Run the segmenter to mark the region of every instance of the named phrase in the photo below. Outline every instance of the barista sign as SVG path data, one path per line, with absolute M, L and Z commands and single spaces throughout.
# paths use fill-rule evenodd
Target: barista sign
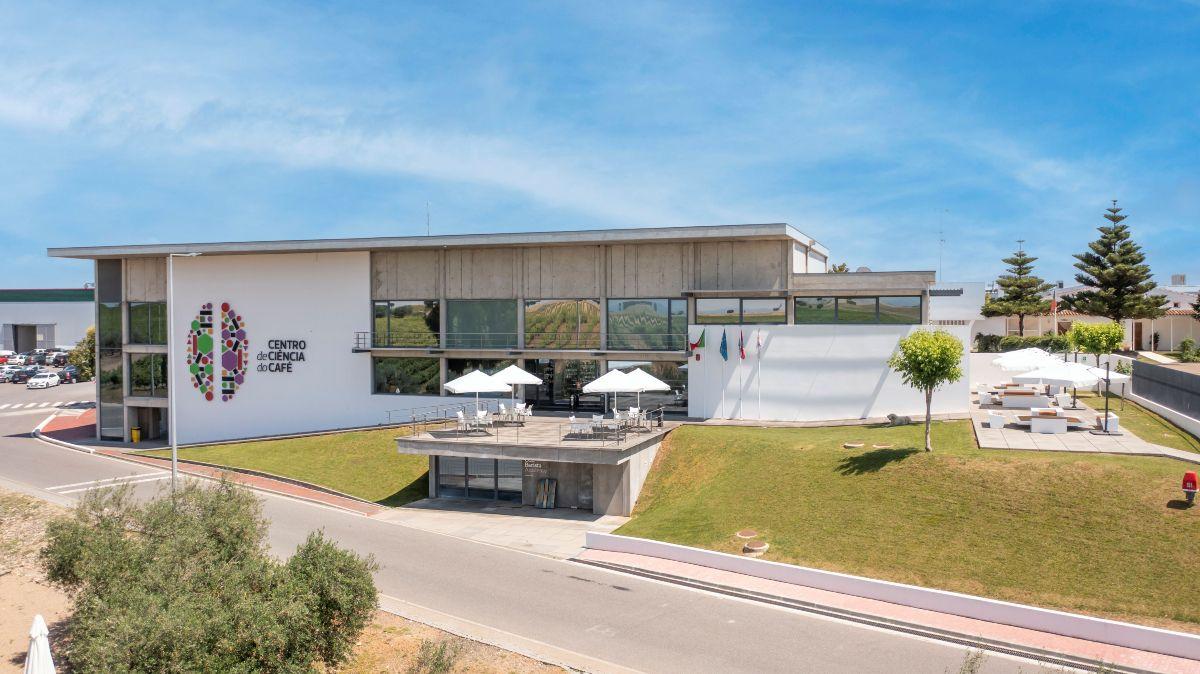
M 259 351 L 256 357 L 258 364 L 256 369 L 260 372 L 285 373 L 292 373 L 297 363 L 305 363 L 307 344 L 305 339 L 268 339 L 267 344 L 267 350 Z

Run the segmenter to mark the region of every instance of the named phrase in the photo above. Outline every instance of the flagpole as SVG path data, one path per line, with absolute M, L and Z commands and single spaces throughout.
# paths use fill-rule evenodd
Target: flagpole
M 757 385 L 758 411 L 759 421 L 764 419 L 762 407 L 761 385 L 762 369 L 762 344 L 761 327 L 756 333 L 756 356 L 758 371 L 756 379 Z

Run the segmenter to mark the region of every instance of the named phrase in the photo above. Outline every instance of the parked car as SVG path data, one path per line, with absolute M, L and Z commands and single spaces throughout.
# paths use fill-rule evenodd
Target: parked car
M 57 352 L 50 356 L 49 355 L 50 364 L 55 367 L 65 367 L 69 361 L 67 352 Z
M 7 364 L 9 359 L 17 354 L 14 351 L 8 350 L 0 350 L 0 364 Z
M 47 388 L 60 385 L 60 380 L 57 374 L 52 372 L 41 372 L 29 378 L 26 384 L 27 389 L 43 388 Z
M 7 364 L 12 365 L 21 366 L 25 364 L 25 354 L 20 354 L 14 353 L 13 355 L 9 356 L 7 360 Z
M 26 382 L 36 373 L 30 373 L 26 368 L 20 368 L 10 372 L 7 377 L 7 382 L 17 384 Z
M 67 365 L 58 373 L 61 383 L 76 383 L 80 381 L 78 370 L 74 365 Z

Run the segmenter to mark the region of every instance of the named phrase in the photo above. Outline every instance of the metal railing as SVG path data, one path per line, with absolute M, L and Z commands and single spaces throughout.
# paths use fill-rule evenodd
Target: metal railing
M 443 341 L 440 335 L 426 332 L 356 331 L 354 335 L 354 349 L 362 351 L 377 348 L 511 349 L 546 350 L 592 350 L 661 351 L 682 350 L 686 348 L 686 336 L 679 333 L 663 333 L 609 334 L 607 345 L 603 344 L 598 333 L 525 332 L 522 347 L 519 333 L 448 333 Z

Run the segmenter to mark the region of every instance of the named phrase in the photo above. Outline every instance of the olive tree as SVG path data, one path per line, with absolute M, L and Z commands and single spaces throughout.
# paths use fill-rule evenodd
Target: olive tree
M 129 487 L 88 492 L 71 517 L 50 522 L 42 560 L 51 581 L 70 592 L 74 611 L 69 628 L 67 658 L 73 671 L 240 672 L 312 671 L 319 662 L 329 670 L 344 661 L 378 605 L 372 574 L 374 562 L 337 547 L 320 533 L 312 533 L 287 562 L 277 561 L 266 548 L 266 524 L 259 500 L 245 489 L 225 482 L 208 488 L 188 481 L 173 499 L 165 496 L 143 503 L 135 500 Z
M 925 397 L 925 451 L 931 451 L 931 410 L 933 392 L 944 385 L 955 382 L 964 377 L 961 363 L 964 352 L 964 345 L 959 339 L 943 330 L 919 330 L 900 340 L 898 348 L 889 361 L 889 367 L 900 374 L 904 383 L 923 392 Z

